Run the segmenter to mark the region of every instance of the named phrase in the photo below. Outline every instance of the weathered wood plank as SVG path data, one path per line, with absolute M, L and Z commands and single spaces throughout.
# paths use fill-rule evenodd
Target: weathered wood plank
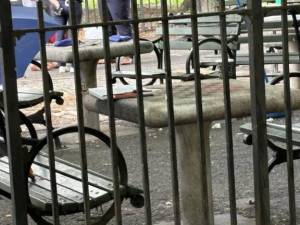
M 57 173 L 63 174 L 67 174 L 68 176 L 80 181 L 81 183 L 81 171 L 80 167 L 74 164 L 58 158 L 56 158 L 56 169 Z M 99 188 L 103 190 L 113 191 L 113 183 L 111 178 L 105 177 L 105 176 L 89 170 L 89 177 L 88 175 L 89 181 L 89 185 Z M 35 161 L 36 164 L 42 166 L 46 168 L 49 168 L 48 163 L 48 159 L 47 155 L 39 154 Z
M 82 187 L 81 176 L 81 172 L 76 169 L 69 166 L 63 165 L 62 163 L 56 162 L 56 175 L 57 185 L 62 187 L 62 191 L 66 188 L 71 193 L 76 196 L 83 193 Z M 50 190 L 50 173 L 47 167 L 42 166 L 37 164 L 33 164 L 32 167 L 34 174 L 40 178 L 36 182 L 36 186 L 40 180 L 49 182 L 49 186 L 41 186 L 44 188 Z M 98 185 L 100 187 L 91 186 L 91 184 L 89 188 L 90 192 L 90 197 L 94 198 L 98 198 L 100 196 L 107 194 L 107 191 L 102 190 L 106 187 L 102 187 Z M 48 159 L 43 156 L 36 157 L 39 162 L 43 162 L 45 166 L 48 165 Z M 91 179 L 96 179 L 92 181 L 95 182 L 99 181 L 100 182 L 104 180 L 92 175 Z M 8 163 L 8 157 L 4 157 L 0 160 Z M 64 192 L 62 193 L 58 192 L 59 195 L 64 196 Z M 73 178 L 74 175 L 76 175 L 78 179 Z M 9 168 L 7 166 L 7 172 L 9 172 Z M 63 170 L 64 174 L 61 174 Z M 113 184 L 111 184 L 107 187 L 109 187 Z
M 186 37 L 186 39 L 172 40 L 170 40 L 170 47 L 171 49 L 180 50 L 187 50 L 192 49 L 193 45 L 193 44 L 192 40 L 188 40 Z M 201 50 L 221 50 L 221 45 L 215 42 L 209 41 L 211 42 L 206 42 L 200 45 L 199 48 Z M 237 42 L 232 42 L 228 43 L 229 48 L 233 50 L 237 50 L 238 49 L 238 45 Z M 158 48 L 163 49 L 163 42 L 161 42 L 157 44 L 157 46 Z M 203 38 L 199 37 L 199 41 L 206 39 L 204 38 Z
M 199 36 L 200 35 L 205 36 L 209 36 L 220 35 L 220 28 L 217 24 L 216 26 L 202 26 L 198 27 Z M 191 27 L 170 27 L 169 30 L 169 35 L 172 36 L 179 36 L 190 35 L 192 34 Z M 239 27 L 238 25 L 232 26 L 234 25 L 230 26 L 227 26 L 226 28 L 227 34 L 228 36 L 232 35 L 238 35 L 239 33 Z M 158 35 L 162 35 L 163 33 L 161 26 L 156 29 L 156 34 Z
M 143 78 L 164 78 L 166 73 L 164 70 L 160 69 L 155 69 L 151 71 L 143 71 L 141 75 L 142 75 Z M 123 70 L 121 71 L 113 71 L 113 77 L 119 77 L 132 78 L 136 78 L 136 72 L 134 71 L 127 71 Z
M 30 192 L 34 193 L 38 193 L 48 200 L 52 200 L 50 183 L 49 179 L 44 176 L 40 176 L 44 171 L 34 165 L 32 168 L 33 168 L 35 175 L 35 180 L 33 183 L 30 178 L 29 181 L 29 185 L 28 185 Z M 58 196 L 63 204 L 67 202 L 75 202 L 79 203 L 82 202 L 82 193 L 78 192 L 75 191 L 70 188 L 63 186 L 59 183 L 57 183 L 58 192 Z M 9 174 L 9 168 L 7 163 L 2 161 L 0 162 L 1 170 L 1 171 L 7 173 L 5 174 Z M 5 184 L 9 186 L 9 183 Z
M 200 64 L 204 66 L 208 66 L 217 65 L 221 63 L 221 58 L 220 56 L 212 55 L 206 55 L 206 56 L 200 59 Z M 283 60 L 282 61 L 283 57 L 282 54 L 278 53 L 273 53 L 271 54 L 265 54 L 264 59 L 264 63 L 267 64 L 282 64 Z M 249 65 L 249 55 L 239 54 L 236 57 L 236 65 Z M 291 52 L 289 56 L 289 60 L 290 64 L 299 64 L 299 57 L 297 53 L 293 53 Z
M 198 20 L 198 25 L 201 26 L 206 26 L 210 24 L 211 23 L 215 23 L 215 24 L 220 22 L 220 17 L 218 16 L 206 16 L 204 17 L 199 17 Z M 185 18 L 187 19 L 173 19 L 169 20 L 169 24 L 172 25 L 190 25 L 191 23 L 191 19 L 189 18 Z M 238 23 L 242 22 L 242 16 L 235 14 L 231 14 L 226 16 L 226 22 L 229 23 Z M 158 23 L 161 24 L 161 21 Z
M 63 162 L 56 162 L 57 170 L 56 176 L 57 180 L 58 200 L 60 209 L 60 213 L 67 214 L 69 210 L 74 211 L 82 210 L 83 204 L 83 196 L 80 170 L 72 166 L 63 164 Z M 50 175 L 48 167 L 48 158 L 45 156 L 39 156 L 38 160 L 40 164 L 33 164 L 32 168 L 36 177 L 34 182 L 29 181 L 29 190 L 32 203 L 39 209 L 47 213 L 51 213 L 51 207 L 52 201 L 50 181 Z M 112 199 L 112 191 L 106 191 L 102 189 L 108 188 L 112 189 L 112 183 L 106 179 L 99 177 L 95 174 L 88 174 L 93 183 L 89 187 L 90 202 L 92 202 L 91 207 L 104 203 Z M 10 184 L 8 160 L 7 156 L 0 158 L 0 188 L 10 194 Z M 103 188 L 100 186 L 102 181 L 107 187 Z

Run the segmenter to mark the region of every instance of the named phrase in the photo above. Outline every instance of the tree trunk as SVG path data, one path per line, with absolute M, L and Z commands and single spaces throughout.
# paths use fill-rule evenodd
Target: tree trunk
M 195 0 L 197 1 L 198 9 L 199 13 L 200 12 L 217 11 L 219 7 L 219 1 L 217 0 Z M 181 11 L 185 12 L 186 11 L 190 10 L 191 6 L 191 0 L 184 0 L 182 4 L 181 5 Z

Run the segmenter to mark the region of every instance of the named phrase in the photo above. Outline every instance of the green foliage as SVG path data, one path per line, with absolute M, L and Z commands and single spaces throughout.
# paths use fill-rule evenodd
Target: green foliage
M 147 5 L 152 4 L 150 5 L 154 5 L 159 4 L 160 6 L 160 1 L 162 0 L 136 0 L 138 5 L 142 4 L 141 3 L 146 6 Z M 91 9 L 97 8 L 97 3 L 98 1 L 96 0 L 84 0 L 83 3 L 82 2 L 84 9 L 86 4 L 85 1 L 87 1 L 88 5 L 88 8 Z M 179 5 L 184 1 L 182 0 L 167 0 L 167 3 L 173 5 L 171 6 L 176 6 L 177 4 Z

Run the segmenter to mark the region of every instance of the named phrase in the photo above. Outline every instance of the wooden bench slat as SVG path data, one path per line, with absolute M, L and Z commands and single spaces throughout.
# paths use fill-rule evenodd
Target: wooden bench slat
M 192 49 L 193 45 L 193 43 L 192 41 L 182 40 L 170 40 L 170 49 L 179 50 L 187 50 Z M 217 43 L 213 42 L 208 42 L 201 44 L 199 47 L 200 50 L 221 50 L 221 45 Z M 238 49 L 238 45 L 237 42 L 232 42 L 228 43 L 229 48 L 233 50 L 237 50 Z M 163 42 L 156 43 L 158 48 L 163 49 Z M 200 38 L 199 41 L 203 40 L 203 38 Z
M 3 190 L 8 193 L 10 193 L 10 176 L 7 170 L 4 166 L 3 162 L 0 162 L 0 186 L 1 190 Z M 31 192 L 31 197 L 32 199 L 36 199 L 37 201 L 45 203 L 52 199 L 51 198 L 47 198 L 43 195 L 40 195 L 40 192 Z M 38 195 L 38 199 L 37 197 Z
M 220 17 L 218 16 L 206 16 L 204 17 L 199 17 L 198 20 L 198 24 L 201 25 L 206 25 L 210 23 L 219 23 L 220 19 Z M 182 19 L 170 19 L 169 21 L 169 25 L 185 25 L 183 24 L 190 25 L 191 23 L 191 19 L 189 18 L 186 18 Z M 242 21 L 243 19 L 243 17 L 239 15 L 235 14 L 229 14 L 231 15 L 226 15 L 226 22 L 229 23 L 238 23 Z M 159 24 L 161 24 L 161 21 L 159 21 Z
M 97 173 L 89 170 L 88 178 L 89 180 L 89 185 L 102 190 L 113 191 L 113 182 L 111 179 Z M 81 171 L 79 167 L 71 163 L 61 159 L 57 158 L 56 159 L 56 172 L 61 174 L 65 174 L 66 173 L 70 176 L 74 177 L 74 179 L 79 180 L 81 184 Z M 35 161 L 36 164 L 42 165 L 47 168 L 49 168 L 48 159 L 47 155 L 39 154 Z
M 29 188 L 30 192 L 42 193 L 42 194 L 46 199 L 51 200 L 52 196 L 51 195 L 51 190 L 49 177 L 41 176 L 40 177 L 40 173 L 44 173 L 46 171 L 42 170 L 41 172 L 40 168 L 33 165 L 32 169 L 33 169 L 36 176 L 34 182 L 32 182 L 30 178 L 29 181 Z M 57 183 L 58 194 L 58 198 L 62 200 L 58 202 L 62 202 L 64 203 L 66 202 L 79 203 L 83 202 L 82 193 L 78 192 L 76 192 L 70 188 L 68 188 L 65 186 L 63 186 L 59 183 Z M 0 165 L 3 172 L 4 170 L 8 175 L 9 173 L 9 168 L 7 163 L 2 161 L 0 161 Z
M 51 211 L 51 198 L 47 198 L 46 196 L 41 194 L 42 193 L 44 193 L 40 190 L 34 190 L 31 188 L 29 189 L 31 201 L 33 205 L 37 207 L 39 209 L 45 211 Z M 10 193 L 10 178 L 8 173 L 2 169 L 0 169 L 0 186 L 1 190 L 3 190 L 8 193 Z M 1 164 L 0 162 L 0 167 L 3 168 Z
M 18 101 L 19 107 L 22 108 L 32 106 L 40 103 L 43 102 L 43 92 L 28 91 L 24 90 L 25 91 L 19 91 L 18 94 Z M 52 91 L 54 92 L 50 92 L 50 97 L 57 96 L 63 97 L 63 93 L 62 92 Z
M 0 186 L 1 190 L 6 191 L 4 192 L 10 193 L 10 183 L 9 174 L 3 167 L 1 163 L 1 160 L 0 163 Z
M 274 42 L 278 42 L 282 43 L 282 35 L 280 34 L 274 34 L 270 35 L 265 35 L 263 36 L 263 40 L 265 43 Z M 242 35 L 244 36 L 239 36 L 238 39 L 238 43 L 242 44 L 243 43 L 248 43 L 249 39 L 248 35 Z M 289 40 L 293 40 L 293 39 L 295 36 L 295 34 L 290 32 L 288 36 Z
M 57 161 L 56 166 L 66 173 L 63 175 L 58 170 L 56 174 L 59 208 L 62 214 L 68 214 L 69 211 L 77 211 L 82 210 L 83 204 L 83 198 L 81 176 L 81 172 L 76 168 L 64 164 Z M 47 167 L 48 163 L 48 160 L 46 156 L 40 156 L 38 160 L 40 162 L 47 162 L 46 167 L 33 163 L 32 168 L 37 179 L 33 182 L 29 182 L 29 191 L 32 202 L 37 208 L 45 213 L 51 213 L 52 207 L 52 200 L 50 182 L 50 173 Z M 102 203 L 105 203 L 113 198 L 112 191 L 104 191 L 101 185 L 97 184 L 89 185 L 89 193 L 92 208 Z M 0 160 L 0 188 L 10 194 L 10 183 L 8 158 L 3 156 Z M 94 184 L 98 181 L 104 181 L 108 185 L 108 181 L 98 177 L 94 174 L 89 173 L 89 177 Z M 81 179 L 73 179 L 74 174 Z M 72 176 L 67 176 L 69 172 Z
M 198 29 L 199 35 L 208 36 L 220 35 L 220 27 L 218 26 L 205 26 L 201 27 L 198 27 Z M 175 35 L 178 36 L 190 35 L 192 34 L 191 27 L 170 27 L 169 30 L 169 35 L 171 36 Z M 227 26 L 226 28 L 227 34 L 228 36 L 233 35 L 238 35 L 239 33 L 239 27 L 237 26 Z M 163 34 L 161 26 L 156 29 L 156 33 L 157 35 L 161 35 Z
M 159 69 L 155 69 L 151 71 L 143 71 L 141 75 L 142 75 L 143 78 L 164 78 L 166 73 L 164 70 Z M 113 77 L 119 77 L 132 78 L 136 78 L 136 72 L 134 71 L 128 71 L 123 70 L 119 71 L 113 71 L 112 73 Z
M 78 199 L 78 202 L 83 199 L 83 195 L 82 182 L 79 181 L 64 175 L 59 174 L 61 173 L 56 173 L 56 178 L 58 186 L 58 188 L 61 187 L 61 189 L 57 191 L 59 195 L 66 196 L 68 191 L 68 198 L 71 198 Z M 43 186 L 44 188 L 48 188 L 50 191 L 50 171 L 46 168 L 41 167 L 34 164 L 32 167 L 34 174 L 40 177 L 45 180 L 45 179 L 49 179 L 47 181 L 48 186 Z M 102 190 L 93 186 L 89 186 L 89 194 L 91 198 L 98 198 L 99 196 L 106 195 L 107 191 Z
M 83 192 L 82 187 L 81 176 L 81 172 L 74 168 L 67 166 L 60 164 L 62 163 L 56 162 L 56 177 L 57 185 L 60 186 L 67 188 L 71 191 L 76 195 L 80 193 L 82 194 Z M 50 182 L 50 172 L 48 168 L 47 167 L 43 167 L 34 163 L 32 167 L 34 174 Z M 100 196 L 107 194 L 107 190 L 105 192 L 101 186 L 97 187 L 95 187 L 90 185 L 89 189 L 90 193 L 90 197 L 94 198 L 98 198 Z M 38 156 L 37 158 L 39 162 L 48 163 L 48 159 L 43 156 Z M 74 179 L 70 176 L 61 174 L 63 173 L 60 172 L 63 171 L 68 174 L 72 175 L 76 173 L 77 174 L 79 179 Z M 3 161 L 5 160 L 6 163 L 8 163 L 8 157 L 4 157 L 0 160 Z M 96 176 L 91 177 L 94 178 L 98 180 Z M 60 167 L 61 170 L 59 170 Z M 102 179 L 99 180 L 102 181 Z M 93 182 L 95 182 L 94 179 Z M 48 164 L 43 164 L 46 165 Z M 49 189 L 50 191 L 50 186 Z M 57 193 L 60 194 L 62 193 Z
M 220 56 L 212 55 L 206 55 L 206 56 L 200 59 L 201 65 L 206 66 L 208 66 L 217 65 L 221 63 L 221 58 Z M 264 64 L 282 64 L 283 60 L 283 58 L 282 54 L 278 53 L 279 54 L 265 54 L 264 57 Z M 239 53 L 236 57 L 236 65 L 249 65 L 249 55 L 239 55 Z M 299 64 L 299 57 L 297 53 L 290 53 L 289 58 L 289 63 L 292 64 Z

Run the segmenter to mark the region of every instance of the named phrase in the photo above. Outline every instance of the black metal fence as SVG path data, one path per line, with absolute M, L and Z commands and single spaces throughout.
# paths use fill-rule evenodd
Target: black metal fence
M 71 30 L 75 88 L 77 111 L 77 129 L 80 151 L 80 167 L 81 175 L 75 179 L 82 182 L 82 203 L 74 203 L 69 212 L 82 211 L 85 224 L 93 224 L 97 219 L 91 213 L 91 209 L 95 207 L 95 201 L 91 201 L 91 183 L 93 179 L 89 173 L 86 158 L 89 142 L 85 137 L 90 131 L 84 128 L 84 101 L 86 93 L 86 84 L 82 85 L 82 71 L 88 68 L 82 68 L 83 54 L 80 50 L 77 32 L 79 28 L 98 26 L 102 27 L 103 34 L 102 57 L 106 60 L 105 69 L 107 96 L 105 111 L 109 119 L 109 139 L 107 140 L 111 154 L 111 174 L 114 192 L 109 192 L 107 187 L 99 187 L 111 194 L 104 197 L 114 200 L 113 210 L 108 212 L 115 215 L 115 224 L 128 224 L 123 217 L 122 201 L 126 187 L 122 182 L 122 172 L 119 168 L 121 159 L 117 145 L 116 117 L 120 117 L 133 109 L 131 113 L 137 116 L 139 139 L 137 146 L 140 150 L 140 159 L 136 158 L 141 165 L 142 185 L 144 201 L 144 223 L 148 225 L 153 224 L 153 214 L 152 207 L 157 203 L 151 201 L 151 192 L 149 184 L 149 163 L 147 157 L 148 151 L 146 126 L 151 123 L 146 110 L 149 104 L 143 95 L 141 60 L 141 44 L 139 40 L 139 24 L 155 21 L 161 21 L 163 37 L 164 90 L 166 125 L 168 133 L 172 190 L 172 204 L 173 210 L 172 223 L 189 225 L 200 224 L 213 224 L 213 195 L 211 189 L 211 178 L 209 150 L 207 132 L 210 125 L 206 118 L 201 85 L 203 81 L 200 73 L 199 32 L 197 19 L 217 15 L 220 19 L 220 34 L 222 63 L 221 67 L 225 110 L 224 110 L 227 157 L 228 185 L 230 208 L 230 224 L 237 224 L 237 211 L 236 202 L 233 135 L 232 130 L 232 102 L 228 67 L 231 62 L 228 58 L 226 20 L 227 15 L 238 14 L 245 18 L 248 29 L 249 56 L 252 127 L 253 157 L 255 205 L 255 218 L 256 224 L 270 225 L 270 201 L 267 158 L 265 81 L 260 74 L 264 74 L 263 25 L 264 14 L 279 10 L 282 22 L 282 42 L 283 58 L 285 119 L 286 129 L 287 161 L 289 204 L 289 224 L 297 224 L 296 217 L 295 188 L 292 143 L 292 116 L 289 79 L 288 24 L 287 15 L 289 11 L 297 11 L 300 6 L 296 4 L 287 6 L 286 0 L 282 1 L 281 5 L 264 8 L 259 0 L 248 0 L 246 8 L 225 10 L 225 1 L 220 0 L 220 12 L 197 13 L 196 1 L 191 1 L 191 10 L 189 14 L 174 16 L 169 14 L 168 0 L 163 0 L 155 5 L 160 9 L 160 15 L 152 18 L 139 17 L 138 7 L 143 5 L 135 0 L 131 1 L 131 19 L 127 21 L 108 21 L 106 5 L 106 0 L 98 0 L 102 14 L 101 22 L 93 23 L 76 24 L 74 9 L 74 1 L 70 0 L 70 25 L 63 27 L 45 27 L 44 23 L 42 1 L 37 2 L 38 27 L 29 29 L 13 29 L 11 5 L 9 0 L 0 0 L 1 44 L 1 60 L 3 79 L 3 109 L 5 117 L 5 143 L 9 160 L 10 190 L 3 190 L 2 184 L 0 193 L 12 200 L 12 223 L 18 225 L 27 225 L 27 212 L 34 216 L 43 216 L 41 211 L 35 209 L 34 200 L 28 197 L 33 191 L 27 181 L 27 173 L 33 157 L 24 150 L 24 145 L 28 145 L 35 149 L 41 144 L 33 138 L 23 138 L 20 131 L 20 123 L 25 121 L 20 117 L 14 46 L 17 40 L 25 34 L 37 32 L 39 36 L 41 61 L 43 76 L 44 103 L 47 129 L 47 136 L 43 143 L 47 142 L 49 176 L 52 202 L 46 202 L 53 212 L 47 215 L 52 224 L 60 225 L 62 215 L 68 213 L 61 208 L 61 192 L 58 188 L 59 179 L 58 174 L 58 162 L 55 158 L 55 145 L 53 140 L 57 133 L 52 129 L 49 82 L 46 78 L 47 68 L 47 47 L 45 41 L 46 32 L 61 29 Z M 191 87 L 195 87 L 193 104 L 196 115 L 193 127 L 184 127 L 184 122 L 178 122 L 178 108 L 176 101 L 175 90 L 186 83 L 173 84 L 170 48 L 169 22 L 179 19 L 190 19 L 193 45 L 194 79 Z M 114 54 L 113 45 L 109 42 L 108 25 L 130 23 L 133 30 L 133 46 L 136 80 L 136 102 L 124 109 L 113 100 L 113 90 L 112 67 L 109 61 Z M 178 164 L 177 154 L 181 160 L 193 153 L 179 153 L 184 149 L 192 148 L 198 163 L 195 167 L 198 181 L 194 184 L 197 190 L 191 192 L 193 201 L 187 203 L 184 198 L 189 198 L 187 193 L 182 194 L 184 183 L 194 179 L 179 178 L 178 171 L 182 170 Z M 184 129 L 192 129 L 193 139 L 198 143 L 188 143 L 179 133 L 189 133 Z M 42 223 L 47 224 L 44 220 L 34 218 Z M 104 217 L 101 223 L 107 222 Z M 178 137 L 180 143 L 176 144 Z M 90 19 L 94 14 L 89 14 Z M 187 120 L 188 125 L 192 122 Z M 190 205 L 194 203 L 198 206 Z

